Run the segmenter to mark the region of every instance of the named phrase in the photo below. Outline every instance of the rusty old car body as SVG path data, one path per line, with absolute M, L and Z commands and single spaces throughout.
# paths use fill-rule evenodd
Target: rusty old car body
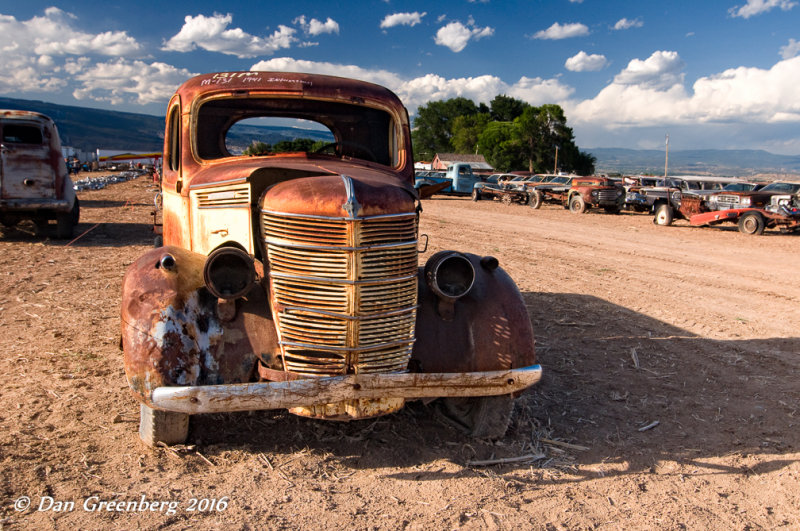
M 620 182 L 601 176 L 592 176 L 588 177 L 575 177 L 565 200 L 565 205 L 572 213 L 584 213 L 593 207 L 603 208 L 607 213 L 619 213 L 625 203 L 625 190 Z
M 124 278 L 122 300 L 122 342 L 126 375 L 132 392 L 140 402 L 140 436 L 147 444 L 184 442 L 190 414 L 281 408 L 312 418 L 346 420 L 368 418 L 397 411 L 410 399 L 442 398 L 442 408 L 476 436 L 499 436 L 505 432 L 514 396 L 540 379 L 541 369 L 535 359 L 531 323 L 518 288 L 494 258 L 453 251 L 436 252 L 422 268 L 418 263 L 420 203 L 415 190 L 408 113 L 395 95 L 383 87 L 349 79 L 299 73 L 235 72 L 202 75 L 185 82 L 171 99 L 167 113 L 162 184 L 163 212 L 163 246 L 151 249 L 130 266 Z M 234 145 L 236 126 L 253 118 L 289 120 L 314 137 L 322 126 L 329 137 L 283 152 L 268 144 L 252 155 Z M 263 136 L 267 128 L 239 129 Z
M 56 220 L 56 236 L 64 238 L 71 237 L 79 216 L 79 204 L 63 158 L 59 136 L 53 120 L 42 114 L 29 111 L 11 110 L 0 110 L 0 222 L 6 226 L 13 226 L 25 219 L 34 220 L 40 233 L 46 232 L 50 220 Z

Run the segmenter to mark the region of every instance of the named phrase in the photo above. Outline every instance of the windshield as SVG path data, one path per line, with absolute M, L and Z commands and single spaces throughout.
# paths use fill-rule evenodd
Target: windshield
M 761 191 L 766 192 L 776 192 L 794 194 L 798 193 L 800 190 L 800 183 L 774 182 L 764 187 Z
M 364 160 L 394 167 L 398 162 L 397 134 L 391 115 L 384 111 L 366 106 L 335 102 L 294 98 L 265 98 L 250 97 L 211 100 L 202 104 L 197 115 L 195 141 L 199 158 L 211 160 L 240 156 L 270 156 L 281 153 L 305 153 L 310 155 Z

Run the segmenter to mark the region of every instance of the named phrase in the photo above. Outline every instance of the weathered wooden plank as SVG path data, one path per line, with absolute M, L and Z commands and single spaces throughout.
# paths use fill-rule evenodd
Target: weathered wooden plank
M 160 387 L 153 392 L 151 400 L 156 408 L 191 414 L 287 408 L 337 402 L 356 399 L 458 397 L 469 396 L 486 396 L 507 394 L 522 390 L 538 382 L 541 377 L 541 366 L 535 365 L 526 368 L 510 370 L 466 373 L 427 373 L 367 374 L 287 381 L 187 387 Z

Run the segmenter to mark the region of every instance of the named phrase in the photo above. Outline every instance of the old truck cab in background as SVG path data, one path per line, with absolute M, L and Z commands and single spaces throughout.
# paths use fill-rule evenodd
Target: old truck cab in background
M 140 403 L 140 437 L 148 444 L 184 442 L 190 414 L 284 408 L 297 415 L 322 419 L 347 420 L 374 417 L 399 410 L 407 400 L 441 398 L 442 409 L 476 437 L 500 437 L 506 432 L 514 396 L 540 379 L 541 369 L 535 360 L 532 326 L 520 292 L 495 258 L 454 251 L 436 252 L 419 268 L 419 199 L 415 187 L 408 114 L 396 95 L 383 87 L 350 79 L 297 73 L 233 72 L 197 76 L 181 85 L 167 108 L 163 177 L 163 247 L 151 249 L 130 266 L 124 278 L 121 315 L 125 371 L 132 393 Z
M 0 110 L 0 223 L 10 227 L 26 219 L 34 221 L 39 233 L 46 234 L 50 220 L 56 220 L 56 237 L 68 238 L 73 235 L 73 230 L 79 219 L 79 204 L 62 153 L 60 139 L 53 120 L 42 114 L 29 111 Z

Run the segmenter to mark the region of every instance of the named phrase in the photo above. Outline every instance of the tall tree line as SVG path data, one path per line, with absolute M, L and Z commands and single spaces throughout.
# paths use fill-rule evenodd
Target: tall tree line
M 481 153 L 493 167 L 500 171 L 524 170 L 542 173 L 553 171 L 558 151 L 558 169 L 588 176 L 594 172 L 595 157 L 581 150 L 575 145 L 573 130 L 566 125 L 567 119 L 562 108 L 555 104 L 547 104 L 537 107 L 520 100 L 505 95 L 498 95 L 487 105 L 483 103 L 478 105 L 464 97 L 432 102 L 419 108 L 414 123 L 412 134 L 416 160 L 432 159 L 436 153 Z

